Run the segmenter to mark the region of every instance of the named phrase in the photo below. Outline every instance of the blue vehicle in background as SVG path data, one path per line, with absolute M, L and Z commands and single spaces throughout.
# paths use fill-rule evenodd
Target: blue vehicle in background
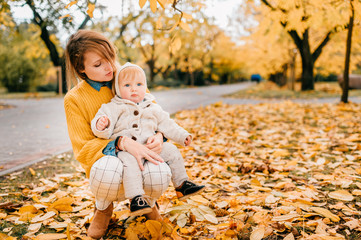
M 251 81 L 256 81 L 258 84 L 262 79 L 262 78 L 260 74 L 252 74 L 251 77 Z

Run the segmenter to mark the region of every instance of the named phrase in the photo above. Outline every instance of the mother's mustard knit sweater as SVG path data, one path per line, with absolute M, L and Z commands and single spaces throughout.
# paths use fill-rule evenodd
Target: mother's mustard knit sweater
M 89 177 L 90 170 L 93 164 L 99 159 L 105 155 L 102 152 L 103 150 L 112 139 L 103 139 L 95 137 L 91 128 L 91 120 L 92 120 L 103 103 L 108 103 L 114 96 L 111 90 L 107 87 L 102 87 L 99 92 L 89 85 L 86 81 L 82 80 L 80 83 L 69 91 L 64 98 L 64 104 L 67 123 L 69 136 L 72 144 L 74 155 L 76 160 L 79 161 L 86 172 L 87 177 Z

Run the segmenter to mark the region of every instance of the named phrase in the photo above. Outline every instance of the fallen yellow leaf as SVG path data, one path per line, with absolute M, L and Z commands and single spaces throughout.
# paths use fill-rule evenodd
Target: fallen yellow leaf
M 280 221 L 285 221 L 290 220 L 301 216 L 297 213 L 291 213 L 289 214 L 278 216 L 273 217 L 272 220 L 273 221 L 279 222 Z
M 69 186 L 76 187 L 84 186 L 85 182 L 83 181 L 78 181 L 74 182 L 64 182 L 64 184 Z
M 233 231 L 235 230 L 228 229 L 225 233 L 226 236 L 229 237 L 236 237 L 237 236 L 237 232 Z
M 262 226 L 255 228 L 253 232 L 251 233 L 250 240 L 261 240 L 264 236 L 265 232 L 265 228 Z
M 35 224 L 30 224 L 28 228 L 28 231 L 34 233 L 38 232 L 40 229 L 42 225 L 42 223 L 33 223 Z
M 310 209 L 315 212 L 321 214 L 321 215 L 330 219 L 334 222 L 339 222 L 340 220 L 340 218 L 336 215 L 332 213 L 328 210 L 324 208 L 318 207 L 311 207 Z
M 345 201 L 351 201 L 355 198 L 346 190 L 338 190 L 336 191 L 331 192 L 327 195 L 330 195 L 328 196 L 334 199 Z
M 150 233 L 152 237 L 152 239 L 161 239 L 162 235 L 162 225 L 159 221 L 151 220 L 147 220 L 145 224 Z
M 209 201 L 200 195 L 193 195 L 195 196 L 191 196 L 190 199 L 196 202 L 203 204 L 208 204 L 209 202 Z
M 32 205 L 26 205 L 28 206 L 24 206 L 19 209 L 19 213 L 21 214 L 26 213 L 32 213 L 34 214 L 38 212 L 38 209 L 36 208 Z
M 291 233 L 287 235 L 283 240 L 295 240 L 294 235 Z
M 356 189 L 352 191 L 352 194 L 357 196 L 361 196 L 361 190 L 357 189 Z
M 74 201 L 74 199 L 70 197 L 65 197 L 56 201 L 49 207 L 50 209 L 53 208 L 59 211 L 70 212 L 74 209 L 72 207 L 71 205 Z
M 0 220 L 4 219 L 8 216 L 7 215 L 6 213 L 1 213 L 0 211 Z
M 7 235 L 3 233 L 0 233 L 0 240 L 16 240 L 17 238 L 16 237 L 12 237 Z
M 31 174 L 31 175 L 35 176 L 36 174 L 36 172 L 31 168 L 29 168 L 29 170 Z
M 67 238 L 67 235 L 65 234 L 59 233 L 61 234 L 55 233 L 50 233 L 46 234 L 41 234 L 37 235 L 36 239 L 39 240 L 55 240 Z
M 288 154 L 290 154 L 288 150 L 284 149 L 278 149 L 274 151 L 272 155 L 276 157 L 286 157 L 290 155 Z
M 57 214 L 53 211 L 50 211 L 43 215 L 38 215 L 33 218 L 32 217 L 31 223 L 41 222 L 48 219 L 53 217 L 53 216 Z

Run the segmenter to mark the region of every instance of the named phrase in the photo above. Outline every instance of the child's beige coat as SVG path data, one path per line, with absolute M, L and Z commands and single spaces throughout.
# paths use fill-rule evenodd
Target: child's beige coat
M 126 136 L 144 144 L 150 136 L 152 136 L 157 132 L 161 132 L 165 137 L 183 145 L 185 140 L 190 134 L 184 129 L 177 124 L 174 120 L 170 118 L 169 113 L 165 112 L 158 104 L 154 103 L 154 98 L 151 94 L 147 93 L 143 101 L 138 104 L 128 100 L 122 99 L 116 95 L 109 103 L 103 104 L 94 118 L 91 123 L 92 130 L 97 137 L 108 139 L 114 139 L 118 136 Z M 96 130 L 96 121 L 103 116 L 107 116 L 110 122 L 109 127 L 102 131 Z

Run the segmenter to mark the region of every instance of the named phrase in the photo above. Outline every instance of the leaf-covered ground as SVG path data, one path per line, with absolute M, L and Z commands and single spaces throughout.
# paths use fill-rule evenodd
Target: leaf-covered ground
M 126 202 L 117 204 L 106 239 L 250 239 L 254 240 L 267 239 L 294 239 L 317 240 L 361 239 L 361 105 L 351 104 L 344 105 L 326 104 L 312 105 L 285 102 L 273 104 L 243 105 L 226 105 L 219 103 L 197 109 L 180 112 L 175 117 L 177 122 L 194 134 L 194 141 L 191 147 L 181 148 L 189 175 L 195 182 L 205 184 L 207 188 L 205 192 L 182 203 L 176 199 L 174 190 L 171 186 L 159 201 L 164 222 L 148 221 L 142 217 L 135 219 L 126 219 L 129 213 Z M 51 160 L 67 166 L 68 173 L 51 175 L 46 170 L 46 164 L 13 174 L 1 179 L 0 220 L 0 239 L 13 239 L 9 236 L 25 239 L 86 239 L 86 229 L 93 213 L 93 198 L 87 187 L 88 182 L 83 173 L 70 154 L 65 154 Z
M 295 91 L 290 90 L 290 87 L 286 85 L 280 88 L 276 83 L 269 81 L 262 81 L 262 82 L 250 88 L 228 95 L 229 97 L 238 98 L 266 99 L 303 99 L 326 98 L 340 98 L 342 91 L 340 85 L 336 82 L 316 82 L 314 90 L 305 91 L 301 91 L 301 83 L 297 82 L 295 85 Z M 349 91 L 349 97 L 356 97 L 361 96 L 361 89 L 353 89 Z

